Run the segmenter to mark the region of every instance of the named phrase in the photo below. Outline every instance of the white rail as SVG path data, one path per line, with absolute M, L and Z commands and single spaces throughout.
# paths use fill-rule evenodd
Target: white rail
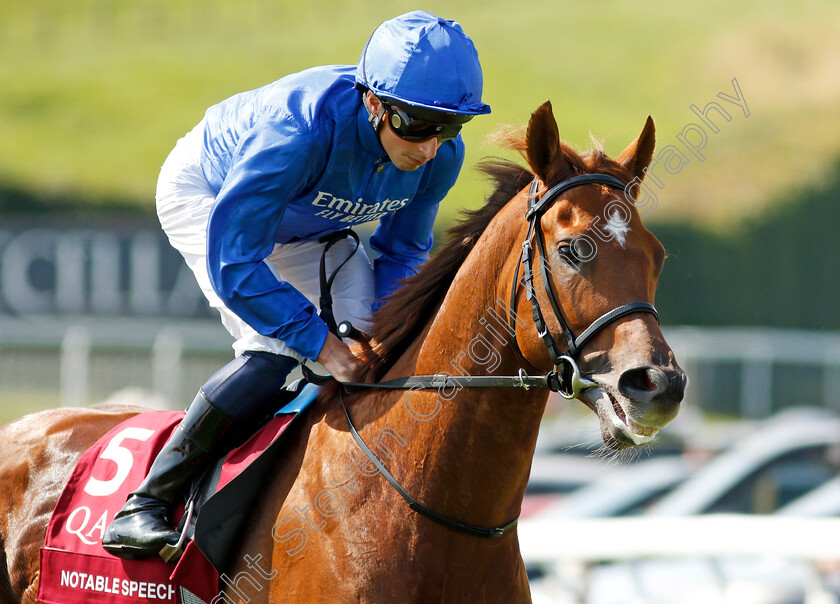
M 518 528 L 521 554 L 526 563 L 548 564 L 566 560 L 589 563 L 650 558 L 741 556 L 773 556 L 796 559 L 840 561 L 840 518 L 802 518 L 746 515 L 710 515 L 679 518 L 639 517 L 569 520 L 546 519 L 521 521 Z
M 531 586 L 536 592 L 535 603 L 588 604 L 593 589 L 604 595 L 604 575 L 598 573 L 603 562 L 623 564 L 616 574 L 607 574 L 608 581 L 619 580 L 626 592 L 617 600 L 614 591 L 606 601 L 633 604 L 701 602 L 705 604 L 763 603 L 782 601 L 768 596 L 766 580 L 748 572 L 744 575 L 720 572 L 719 564 L 726 560 L 754 560 L 757 564 L 772 563 L 772 568 L 792 568 L 779 563 L 799 564 L 800 573 L 786 575 L 787 580 L 798 581 L 803 604 L 838 604 L 837 593 L 828 588 L 828 575 L 836 572 L 840 560 L 840 518 L 803 518 L 735 515 L 717 515 L 679 518 L 646 517 L 568 520 L 523 520 L 518 529 L 521 552 L 527 568 L 544 570 L 544 581 Z M 649 592 L 651 585 L 644 572 L 644 561 L 669 565 L 668 569 L 672 591 Z M 684 580 L 692 582 L 690 587 L 672 588 L 681 582 L 679 572 L 688 572 Z M 700 585 L 694 572 L 699 568 L 709 569 Z M 688 566 L 673 564 L 683 559 Z

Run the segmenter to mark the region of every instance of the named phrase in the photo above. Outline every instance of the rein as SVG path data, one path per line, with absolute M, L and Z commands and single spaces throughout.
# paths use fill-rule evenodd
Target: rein
M 381 462 L 376 455 L 366 444 L 357 431 L 351 420 L 347 407 L 344 401 L 343 392 L 339 388 L 339 396 L 349 429 L 354 439 L 360 448 L 391 485 L 408 503 L 410 508 L 422 515 L 442 525 L 457 531 L 478 537 L 489 538 L 501 537 L 510 529 L 517 525 L 519 517 L 518 515 L 511 521 L 502 526 L 493 528 L 468 524 L 443 516 L 420 503 L 405 490 Z
M 519 516 L 500 527 L 486 527 L 467 524 L 444 516 L 421 504 L 404 489 L 364 441 L 355 428 L 344 400 L 344 391 L 352 392 L 370 389 L 403 390 L 437 389 L 453 387 L 482 388 L 547 388 L 567 399 L 577 398 L 583 390 L 599 386 L 596 382 L 583 377 L 575 359 L 586 344 L 608 325 L 628 315 L 641 312 L 653 314 L 658 322 L 658 313 L 652 304 L 645 302 L 630 302 L 605 313 L 592 322 L 581 334 L 575 337 L 563 315 L 548 277 L 548 263 L 540 220 L 552 203 L 563 193 L 573 188 L 589 184 L 600 184 L 624 190 L 626 185 L 617 178 L 604 174 L 585 174 L 562 181 L 537 198 L 539 180 L 535 177 L 530 186 L 526 218 L 530 224 L 512 283 L 510 326 L 514 345 L 522 357 L 516 338 L 516 322 L 514 310 L 519 289 L 519 263 L 523 266 L 523 283 L 527 300 L 531 301 L 534 324 L 555 368 L 544 376 L 528 376 L 521 368 L 517 376 L 453 376 L 446 374 L 411 376 L 374 383 L 340 382 L 339 396 L 350 433 L 361 450 L 414 511 L 448 528 L 474 536 L 486 538 L 501 537 L 518 524 Z M 541 276 L 550 305 L 567 341 L 567 350 L 562 352 L 548 329 L 534 288 L 532 245 L 534 239 L 539 253 Z M 323 238 L 327 242 L 320 268 L 321 292 L 320 303 L 331 309 L 332 299 L 329 290 L 338 268 L 330 279 L 326 279 L 325 260 L 326 250 L 338 240 L 353 235 L 358 247 L 358 238 L 353 231 L 348 229 Z M 334 327 L 337 334 L 341 338 L 364 339 L 362 334 L 346 321 Z M 325 384 L 333 377 L 314 374 L 306 365 L 301 365 L 305 380 L 317 384 Z

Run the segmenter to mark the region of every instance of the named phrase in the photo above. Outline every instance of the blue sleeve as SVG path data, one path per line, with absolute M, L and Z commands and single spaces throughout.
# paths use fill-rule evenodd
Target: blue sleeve
M 374 261 L 375 287 L 376 300 L 374 304 L 374 309 L 378 308 L 386 297 L 396 289 L 399 280 L 416 274 L 419 268 L 428 258 L 433 242 L 433 226 L 439 203 L 422 205 L 413 200 L 409 205 L 383 218 L 370 239 L 371 247 L 380 254 Z
M 436 157 L 426 169 L 418 195 L 405 207 L 392 214 L 383 217 L 370 240 L 371 247 L 379 253 L 374 263 L 376 299 L 373 306 L 374 310 L 381 306 L 385 298 L 396 290 L 399 281 L 417 273 L 421 265 L 428 259 L 433 243 L 433 227 L 440 202 L 455 183 L 464 159 L 464 147 L 460 137 L 441 146 Z
M 273 251 L 276 235 L 289 199 L 314 177 L 312 171 L 325 162 L 322 156 L 327 144 L 317 141 L 317 134 L 301 132 L 291 120 L 265 120 L 256 124 L 239 142 L 230 168 L 210 216 L 207 233 L 208 271 L 213 288 L 227 306 L 260 334 L 279 339 L 300 355 L 313 360 L 318 356 L 328 333 L 327 325 L 318 317 L 315 307 L 289 283 L 279 280 L 270 264 L 265 260 Z

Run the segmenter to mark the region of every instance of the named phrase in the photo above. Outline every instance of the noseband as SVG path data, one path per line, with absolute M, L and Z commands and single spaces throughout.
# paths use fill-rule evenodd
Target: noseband
M 569 326 L 557 301 L 548 273 L 548 257 L 545 250 L 544 236 L 541 225 L 541 218 L 562 193 L 586 184 L 600 184 L 625 190 L 625 184 L 617 178 L 604 174 L 585 174 L 566 179 L 548 190 L 541 197 L 537 196 L 539 181 L 535 177 L 530 186 L 526 216 L 529 226 L 526 238 L 522 245 L 522 253 L 513 278 L 510 305 L 510 327 L 514 344 L 522 354 L 516 339 L 516 298 L 519 288 L 519 263 L 523 266 L 524 273 L 522 278 L 527 300 L 531 301 L 533 318 L 539 336 L 544 343 L 557 375 L 558 393 L 566 399 L 576 398 L 582 391 L 598 385 L 582 376 L 576 360 L 584 346 L 608 325 L 628 315 L 641 312 L 653 314 L 658 323 L 659 317 L 654 305 L 646 302 L 630 302 L 605 313 L 595 320 L 576 338 Z M 546 296 L 567 342 L 567 350 L 562 352 L 547 326 L 537 297 L 533 279 L 533 243 L 534 239 L 540 256 L 540 273 Z

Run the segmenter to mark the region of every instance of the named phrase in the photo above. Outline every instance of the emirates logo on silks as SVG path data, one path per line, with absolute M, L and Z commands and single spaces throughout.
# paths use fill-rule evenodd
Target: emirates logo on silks
M 312 200 L 311 204 L 321 209 L 314 216 L 338 222 L 357 223 L 362 223 L 379 219 L 389 213 L 394 212 L 409 204 L 409 198 L 398 200 L 387 199 L 371 204 L 366 204 L 362 198 L 358 198 L 355 202 L 351 200 L 338 197 L 328 192 L 318 191 L 317 196 Z

